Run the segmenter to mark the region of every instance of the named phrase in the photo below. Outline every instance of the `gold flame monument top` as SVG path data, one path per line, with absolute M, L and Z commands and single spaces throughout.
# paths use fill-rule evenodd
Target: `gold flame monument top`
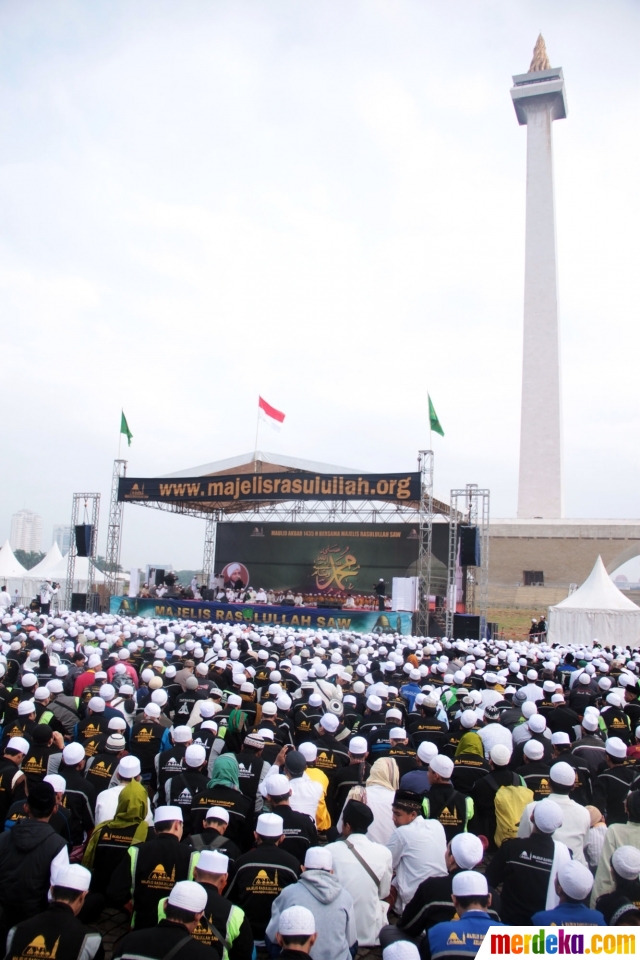
M 545 42 L 541 32 L 538 37 L 534 48 L 533 55 L 529 69 L 529 73 L 545 71 L 551 69 L 551 65 L 547 54 Z

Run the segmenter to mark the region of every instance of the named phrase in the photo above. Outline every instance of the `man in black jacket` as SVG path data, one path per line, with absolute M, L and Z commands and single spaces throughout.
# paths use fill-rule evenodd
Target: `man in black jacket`
M 141 960 L 160 960 L 170 953 L 175 960 L 220 960 L 221 952 L 194 939 L 194 934 L 203 916 L 207 903 L 207 893 L 200 884 L 187 880 L 183 880 L 176 883 L 170 891 L 165 906 L 165 919 L 143 930 L 136 929 L 121 940 L 114 954 L 113 960 L 127 960 L 132 957 Z
M 58 870 L 68 865 L 68 851 L 64 840 L 48 823 L 56 805 L 54 789 L 49 783 L 42 782 L 32 785 L 27 802 L 29 818 L 22 819 L 10 830 L 0 834 L 0 905 L 3 909 L 4 922 L 0 924 L 0 938 L 5 937 L 9 926 L 30 918 L 46 909 L 48 892 L 51 879 L 55 880 Z
M 208 781 L 206 773 L 207 756 L 204 746 L 192 743 L 186 749 L 184 756 L 185 769 L 165 782 L 165 796 L 161 798 L 168 805 L 178 806 L 182 809 L 184 822 L 184 834 L 191 834 L 191 808 L 196 796 L 206 789 Z
M 66 780 L 65 803 L 71 814 L 72 842 L 74 846 L 82 844 L 86 836 L 93 831 L 96 795 L 94 785 L 86 780 L 83 773 L 86 761 L 84 746 L 76 742 L 72 742 L 64 748 L 58 772 Z
M 0 824 L 4 824 L 8 810 L 13 803 L 26 797 L 26 779 L 19 768 L 30 748 L 30 743 L 23 737 L 13 737 L 8 743 L 0 760 Z
M 91 879 L 91 872 L 78 864 L 70 864 L 59 871 L 51 891 L 52 899 L 47 909 L 13 927 L 7 936 L 6 955 L 7 960 L 18 960 L 31 954 L 28 950 L 37 938 L 41 944 L 42 956 L 55 957 L 59 960 L 100 960 L 105 955 L 101 945 L 102 935 L 86 927 L 77 918 L 85 902 Z
M 304 863 L 306 853 L 309 847 L 318 846 L 318 836 L 316 826 L 312 818 L 307 814 L 292 809 L 289 802 L 291 796 L 290 781 L 283 774 L 273 774 L 266 781 L 269 790 L 267 798 L 273 812 L 282 817 L 283 823 L 284 838 L 281 844 L 281 849 L 294 856 L 300 864 Z
M 176 882 L 186 880 L 189 875 L 193 850 L 185 844 L 181 844 L 183 830 L 182 811 L 177 807 L 162 806 L 156 809 L 154 817 L 155 838 L 144 843 L 130 848 L 130 854 L 116 869 L 107 890 L 107 897 L 114 905 L 122 906 L 132 899 L 134 909 L 133 926 L 136 931 L 156 926 L 159 902 L 169 893 Z
M 505 840 L 489 864 L 486 871 L 487 882 L 494 888 L 503 883 L 502 894 L 501 919 L 505 924 L 520 925 L 530 925 L 533 914 L 546 908 L 547 898 L 556 848 L 552 835 L 562 824 L 562 810 L 552 799 L 545 799 L 534 805 L 532 831 L 530 837 Z M 565 847 L 566 860 L 570 859 L 570 853 Z
M 227 942 L 229 960 L 251 960 L 253 954 L 254 944 L 250 922 L 242 909 L 234 905 L 222 895 L 228 881 L 229 858 L 219 851 L 204 851 L 200 856 L 194 871 L 194 880 L 202 885 L 208 896 L 203 918 L 193 934 L 197 940 L 222 952 L 223 945 L 220 938 Z

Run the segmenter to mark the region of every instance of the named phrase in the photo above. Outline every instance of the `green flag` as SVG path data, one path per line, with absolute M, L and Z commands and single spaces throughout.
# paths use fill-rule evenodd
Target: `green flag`
M 130 431 L 124 412 L 121 412 L 121 422 L 120 433 L 126 435 L 128 442 L 128 446 L 130 446 L 133 435 Z
M 432 402 L 429 394 L 428 396 L 429 410 L 430 425 L 430 429 L 435 432 L 444 437 L 444 432 L 441 425 Z

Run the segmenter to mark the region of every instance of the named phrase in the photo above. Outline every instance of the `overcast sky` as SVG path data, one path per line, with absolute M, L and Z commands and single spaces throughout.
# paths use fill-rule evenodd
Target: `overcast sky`
M 164 474 L 253 450 L 258 393 L 287 414 L 281 435 L 264 428 L 259 446 L 275 452 L 368 470 L 410 470 L 429 438 L 426 397 L 429 390 L 447 436 L 434 438 L 437 496 L 472 481 L 491 488 L 493 517 L 515 516 L 520 407 L 526 128 L 518 126 L 509 93 L 512 74 L 526 71 L 540 29 L 553 65 L 564 67 L 570 117 L 554 124 L 563 379 L 566 516 L 573 517 L 638 517 L 639 430 L 638 355 L 640 5 L 636 1 L 400 0 L 5 0 L 0 6 L 0 253 L 2 456 L 1 538 L 8 536 L 11 515 L 23 505 L 43 516 L 46 549 L 54 523 L 69 522 L 73 491 L 102 491 L 100 552 L 104 552 L 111 471 L 123 406 L 134 436 L 128 455 L 130 476 Z M 125 509 L 123 563 L 172 562 L 177 568 L 201 565 L 204 522 L 130 506 Z

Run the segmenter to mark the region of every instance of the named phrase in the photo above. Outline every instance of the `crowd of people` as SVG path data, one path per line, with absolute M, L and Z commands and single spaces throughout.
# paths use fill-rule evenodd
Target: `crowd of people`
M 251 960 L 254 956 L 348 960 L 365 948 L 380 948 L 384 960 L 474 956 L 491 925 L 640 925 L 640 653 L 623 648 L 560 648 L 536 641 L 470 641 L 373 635 L 78 614 L 32 617 L 16 609 L 0 621 L 0 819 L 0 932 L 8 959 L 100 960 L 103 953 L 99 922 L 106 909 L 124 911 L 130 930 L 114 945 L 114 960 Z

